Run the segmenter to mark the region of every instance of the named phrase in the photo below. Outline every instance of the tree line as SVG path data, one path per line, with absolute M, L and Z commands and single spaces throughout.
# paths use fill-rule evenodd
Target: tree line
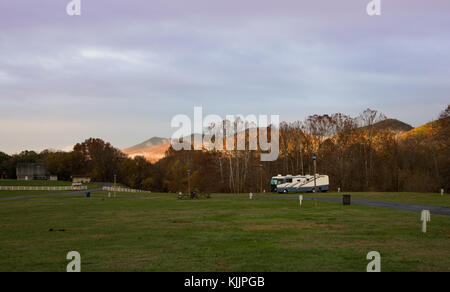
M 21 162 L 28 163 L 43 162 L 46 166 L 46 171 L 50 174 L 57 175 L 59 180 L 71 181 L 72 177 L 80 175 L 91 177 L 94 182 L 112 182 L 116 174 L 118 182 L 132 188 L 152 190 L 163 190 L 163 186 L 157 184 L 163 180 L 158 168 L 151 164 L 144 158 L 139 156 L 132 159 L 127 157 L 118 149 L 100 139 L 90 138 L 81 143 L 76 144 L 71 152 L 45 150 L 39 153 L 32 151 L 26 151 L 10 156 L 4 153 L 0 152 L 0 174 L 5 178 L 16 179 L 16 165 Z
M 313 174 L 313 154 L 317 154 L 317 168 L 319 173 L 329 175 L 331 189 L 336 191 L 339 187 L 342 191 L 402 191 L 437 192 L 442 188 L 448 191 L 450 180 L 450 128 L 449 124 L 450 105 L 439 116 L 437 120 L 410 132 L 411 127 L 396 120 L 387 119 L 385 115 L 369 108 L 356 117 L 352 117 L 339 113 L 328 115 L 312 115 L 301 121 L 289 123 L 284 122 L 280 126 L 280 141 L 279 158 L 272 162 L 259 162 L 260 151 L 175 151 L 170 148 L 164 159 L 159 162 L 159 167 L 169 180 L 166 186 L 171 192 L 184 191 L 187 183 L 187 169 L 191 169 L 190 183 L 195 189 L 211 192 L 230 192 L 235 193 L 268 191 L 271 177 L 280 174 Z M 247 132 L 247 147 L 249 137 Z
M 249 133 L 246 134 L 247 145 L 246 150 L 214 151 L 176 151 L 170 146 L 164 158 L 153 165 L 142 157 L 128 158 L 118 149 L 100 139 L 91 138 L 76 145 L 72 152 L 58 152 L 46 150 L 40 153 L 27 151 L 11 156 L 0 152 L 0 175 L 15 179 L 15 167 L 18 162 L 45 162 L 47 171 L 63 180 L 70 180 L 73 175 L 89 175 L 94 181 L 111 182 L 115 174 L 119 182 L 129 187 L 155 191 L 186 192 L 189 184 L 191 190 L 199 192 L 228 192 L 233 193 L 269 191 L 270 178 L 279 174 L 313 174 L 312 154 L 316 154 L 318 173 L 329 175 L 331 190 L 339 188 L 343 191 L 403 191 L 436 192 L 443 188 L 447 191 L 450 187 L 450 105 L 434 121 L 422 127 L 409 131 L 401 128 L 406 125 L 395 120 L 387 119 L 383 114 L 371 109 L 366 110 L 356 117 L 352 117 L 339 113 L 328 115 L 312 115 L 301 121 L 280 123 L 280 141 L 279 158 L 272 162 L 260 162 L 260 150 L 252 151 L 248 150 Z

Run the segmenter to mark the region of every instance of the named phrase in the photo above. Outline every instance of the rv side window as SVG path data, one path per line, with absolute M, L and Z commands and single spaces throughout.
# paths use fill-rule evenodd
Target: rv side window
M 290 179 L 286 179 L 287 184 L 288 183 L 292 183 L 292 178 L 288 178 Z

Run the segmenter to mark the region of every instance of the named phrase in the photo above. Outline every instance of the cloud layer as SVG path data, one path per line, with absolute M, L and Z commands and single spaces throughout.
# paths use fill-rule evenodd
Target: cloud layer
M 0 4 L 0 125 L 0 150 L 12 153 L 27 149 L 62 148 L 92 136 L 104 138 L 119 147 L 126 147 L 152 136 L 170 136 L 173 131 L 170 127 L 170 119 L 177 114 L 192 115 L 194 106 L 203 106 L 205 114 L 280 114 L 282 120 L 302 119 L 309 114 L 340 112 L 355 115 L 368 106 L 417 126 L 434 118 L 449 100 L 450 84 L 450 2 L 443 0 L 429 2 L 410 0 L 382 0 L 382 16 L 368 17 L 364 10 L 369 0 L 313 1 L 287 0 L 278 1 L 258 0 L 231 1 L 213 0 L 161 0 L 154 1 L 82 0 L 82 16 L 67 17 L 65 7 L 69 0 L 3 0 Z

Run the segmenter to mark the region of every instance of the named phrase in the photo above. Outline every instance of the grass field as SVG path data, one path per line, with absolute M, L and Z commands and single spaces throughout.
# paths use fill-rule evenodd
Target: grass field
M 396 193 L 382 192 L 372 192 L 368 193 L 354 192 L 345 192 L 351 195 L 352 199 L 376 200 L 383 201 L 399 202 L 416 204 L 427 205 L 439 206 L 450 207 L 450 195 L 448 194 L 441 195 L 437 193 L 422 193 L 400 192 Z M 318 195 L 318 197 L 337 198 L 342 198 L 342 193 L 322 193 Z M 307 197 L 313 197 L 310 193 Z
M 365 271 L 367 263 L 366 256 L 369 251 L 375 250 L 381 253 L 382 271 L 450 271 L 450 216 L 433 215 L 426 234 L 420 232 L 420 214 L 411 212 L 364 206 L 344 206 L 335 203 L 319 202 L 317 207 L 310 201 L 305 201 L 303 206 L 299 208 L 297 200 L 275 199 L 248 199 L 248 195 L 213 195 L 211 199 L 193 200 L 177 200 L 175 195 L 169 194 L 133 195 L 121 194 L 116 198 L 108 198 L 100 194 L 89 199 L 81 197 L 38 198 L 0 202 L 0 271 L 65 271 L 68 262 L 65 258 L 68 251 L 80 251 L 83 271 Z M 411 195 L 422 201 L 420 193 Z M 50 233 L 49 229 L 66 231 Z

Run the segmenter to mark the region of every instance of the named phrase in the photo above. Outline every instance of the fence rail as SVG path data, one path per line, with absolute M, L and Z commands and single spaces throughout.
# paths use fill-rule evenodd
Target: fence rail
M 134 189 L 127 188 L 115 187 L 117 188 L 111 187 L 103 187 L 103 191 L 114 192 L 114 191 L 119 192 L 137 193 L 151 193 L 151 191 L 147 191 Z
M 0 186 L 0 191 L 59 191 L 80 190 L 87 190 L 87 186 L 79 186 L 75 187 L 69 186 Z

